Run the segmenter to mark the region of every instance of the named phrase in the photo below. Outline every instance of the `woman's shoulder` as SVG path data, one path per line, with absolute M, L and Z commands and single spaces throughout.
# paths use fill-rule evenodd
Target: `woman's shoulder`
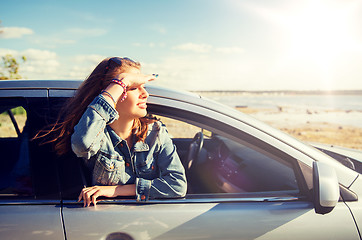
M 148 132 L 146 140 L 147 143 L 152 145 L 155 141 L 156 143 L 156 139 L 158 139 L 159 143 L 163 144 L 164 143 L 169 141 L 170 137 L 167 129 L 165 125 L 165 124 L 158 120 L 154 122 L 149 124 L 148 127 Z
M 159 131 L 157 132 L 165 130 L 167 131 L 166 125 L 161 121 L 159 120 L 157 120 L 149 124 L 149 128 L 148 126 L 149 131 Z
M 159 136 L 161 138 L 165 137 L 170 139 L 169 132 L 166 126 L 162 121 L 158 120 L 154 122 L 150 124 L 149 123 L 148 131 L 148 135 L 152 135 L 155 134 Z

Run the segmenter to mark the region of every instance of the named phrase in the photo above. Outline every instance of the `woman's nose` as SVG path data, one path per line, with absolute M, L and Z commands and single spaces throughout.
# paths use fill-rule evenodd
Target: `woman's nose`
M 141 93 L 140 98 L 148 98 L 149 94 L 143 86 L 141 88 Z

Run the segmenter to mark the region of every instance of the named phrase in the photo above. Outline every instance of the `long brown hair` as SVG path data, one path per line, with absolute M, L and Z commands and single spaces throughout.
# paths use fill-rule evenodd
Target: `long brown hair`
M 39 132 L 33 139 L 45 137 L 52 133 L 50 139 L 45 142 L 48 143 L 55 142 L 54 148 L 58 155 L 63 155 L 71 150 L 70 138 L 74 131 L 74 127 L 79 121 L 88 106 L 96 96 L 100 94 L 102 90 L 106 88 L 117 75 L 124 72 L 130 68 L 135 68 L 140 69 L 141 65 L 137 62 L 135 62 L 127 58 L 117 58 L 117 60 L 121 60 L 121 65 L 119 62 L 109 60 L 112 58 L 106 58 L 98 64 L 98 65 L 79 87 L 73 97 L 69 99 L 61 111 L 55 124 L 51 126 L 50 130 Z M 148 129 L 148 125 L 151 121 L 147 118 L 139 118 L 134 121 L 133 127 L 133 131 L 136 137 L 136 141 L 144 141 L 146 137 Z

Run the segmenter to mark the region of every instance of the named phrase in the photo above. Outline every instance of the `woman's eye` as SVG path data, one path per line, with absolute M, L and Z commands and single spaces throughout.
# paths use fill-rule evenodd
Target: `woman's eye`
M 137 89 L 136 87 L 132 87 L 134 88 L 130 88 L 126 91 L 133 91 Z

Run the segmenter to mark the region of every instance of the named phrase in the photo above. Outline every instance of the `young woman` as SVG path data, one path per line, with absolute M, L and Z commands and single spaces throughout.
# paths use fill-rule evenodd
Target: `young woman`
M 102 61 L 82 84 L 65 108 L 66 114 L 65 120 L 56 127 L 59 133 L 54 141 L 58 142 L 55 146 L 57 152 L 62 155 L 71 149 L 78 157 L 83 159 L 92 172 L 93 186 L 84 188 L 80 193 L 78 201 L 84 200 L 84 206 L 96 205 L 97 197 L 135 196 L 138 201 L 144 201 L 155 198 L 164 198 L 181 197 L 186 194 L 186 181 L 184 169 L 177 154 L 175 147 L 172 142 L 164 125 L 160 122 L 146 118 L 148 92 L 144 89 L 144 84 L 155 79 L 154 75 L 145 75 L 140 72 L 140 64 L 127 58 L 112 57 Z

